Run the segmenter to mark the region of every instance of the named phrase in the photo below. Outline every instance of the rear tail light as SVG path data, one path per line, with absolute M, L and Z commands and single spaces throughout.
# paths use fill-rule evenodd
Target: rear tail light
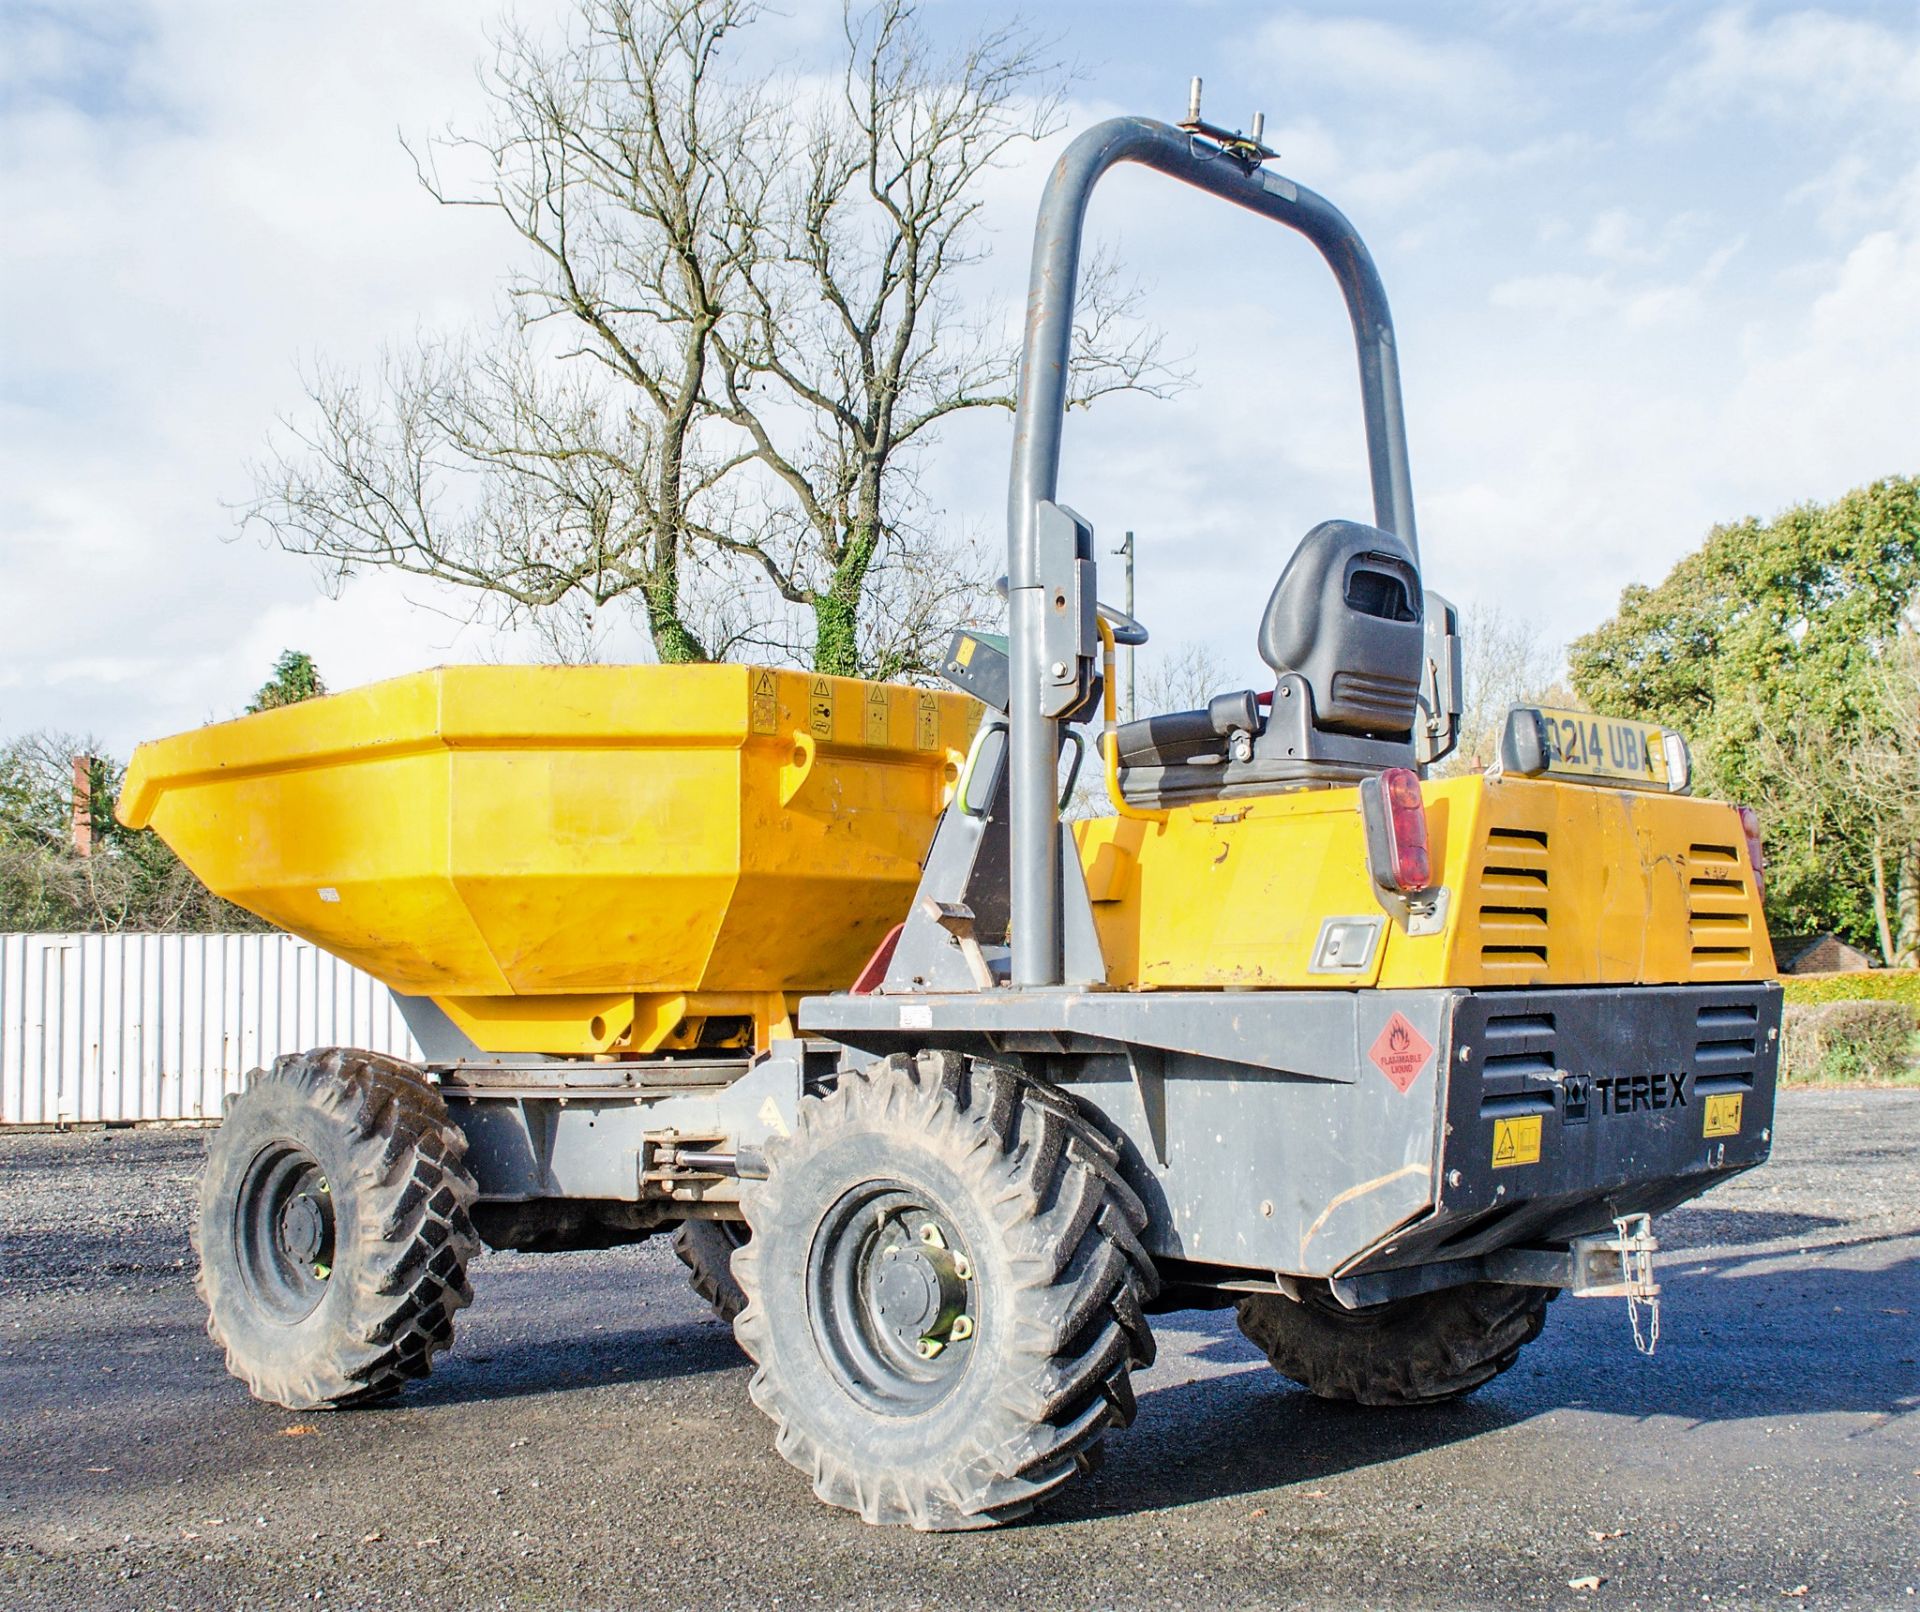
M 1766 865 L 1762 839 L 1760 814 L 1753 807 L 1739 806 L 1737 810 L 1744 834 L 1749 861 L 1753 871 L 1757 893 L 1764 895 Z
M 1433 882 L 1424 804 L 1418 775 L 1409 768 L 1390 768 L 1361 783 L 1362 810 L 1366 825 L 1369 860 L 1374 879 L 1384 888 L 1411 895 L 1429 890 Z

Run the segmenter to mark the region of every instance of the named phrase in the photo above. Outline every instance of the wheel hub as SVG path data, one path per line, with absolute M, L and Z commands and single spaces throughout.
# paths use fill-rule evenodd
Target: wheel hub
M 943 1397 L 965 1366 L 968 1350 L 956 1347 L 976 1335 L 978 1293 L 970 1261 L 949 1220 L 908 1188 L 876 1181 L 847 1195 L 826 1217 L 817 1235 L 809 1273 L 816 1334 L 827 1362 L 843 1385 L 873 1408 L 891 1414 L 909 1414 Z
M 282 1245 L 296 1260 L 313 1262 L 321 1251 L 326 1230 L 321 1209 L 312 1196 L 303 1193 L 290 1200 L 281 1216 L 280 1234 Z
M 915 1353 L 927 1358 L 926 1344 L 949 1342 L 955 1321 L 968 1309 L 967 1285 L 955 1256 L 946 1247 L 929 1241 L 924 1233 L 936 1229 L 928 1222 L 918 1239 L 888 1243 L 883 1249 L 873 1285 L 874 1306 L 879 1322 Z
M 234 1219 L 235 1252 L 239 1272 L 251 1296 L 267 1317 L 285 1324 L 295 1323 L 318 1307 L 332 1274 L 336 1237 L 334 1204 L 327 1178 L 314 1155 L 289 1140 L 263 1149 L 240 1184 Z

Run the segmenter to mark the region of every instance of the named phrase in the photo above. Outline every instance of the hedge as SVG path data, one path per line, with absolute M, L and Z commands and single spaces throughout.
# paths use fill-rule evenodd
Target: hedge
M 1895 1002 L 1856 1001 L 1788 1006 L 1783 1027 L 1781 1078 L 1791 1084 L 1834 1084 L 1903 1085 L 1920 1081 L 1920 1011 Z
M 1853 1001 L 1894 1001 L 1920 1010 L 1920 969 L 1886 969 L 1801 977 L 1787 976 L 1781 980 L 1786 1002 L 1793 1004 L 1814 1004 Z

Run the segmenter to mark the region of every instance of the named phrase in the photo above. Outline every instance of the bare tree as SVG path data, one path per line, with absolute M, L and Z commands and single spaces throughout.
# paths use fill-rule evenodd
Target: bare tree
M 703 516 L 730 471 L 745 461 L 717 445 L 703 397 L 716 331 L 734 304 L 751 235 L 733 211 L 743 199 L 723 178 L 745 166 L 745 145 L 764 109 L 761 89 L 720 75 L 722 41 L 754 15 L 748 0 L 582 0 L 573 34 L 554 48 L 519 30 L 502 39 L 486 78 L 495 120 L 485 136 L 450 136 L 416 158 L 424 186 L 442 204 L 486 208 L 501 217 L 528 250 L 502 328 L 485 339 L 424 337 L 412 352 L 388 356 L 376 387 L 324 373 L 308 386 L 314 413 L 258 472 L 250 516 L 264 522 L 286 548 L 318 557 L 339 578 L 365 566 L 388 567 L 478 591 L 506 621 L 563 610 L 589 616 L 618 598 L 636 601 L 662 661 L 704 660 L 714 649 L 690 626 L 682 568 Z M 469 191 L 442 181 L 440 161 L 477 162 L 483 178 Z M 591 643 L 592 633 L 566 626 L 546 634 L 552 644 Z
M 1515 704 L 1542 703 L 1577 707 L 1582 703 L 1570 690 L 1556 685 L 1559 657 L 1545 642 L 1530 619 L 1507 616 L 1497 605 L 1468 607 L 1461 623 L 1463 706 L 1458 747 L 1435 770 L 1442 776 L 1482 771 L 1495 759 L 1506 711 Z
M 950 58 L 935 55 L 918 29 L 913 0 L 883 0 L 877 7 L 843 16 L 848 58 L 838 91 L 809 121 L 801 160 L 759 177 L 754 196 L 773 196 L 766 246 L 746 259 L 749 319 L 719 332 L 721 414 L 743 430 L 786 498 L 762 531 L 734 539 L 736 550 L 759 565 L 780 597 L 813 617 L 813 662 L 822 671 L 892 675 L 923 668 L 927 646 L 914 631 L 862 642 L 863 602 L 888 553 L 939 555 L 940 546 L 915 510 L 915 455 L 943 420 L 966 409 L 1013 408 L 1018 351 L 1008 332 L 961 307 L 956 278 L 982 251 L 977 232 L 982 176 L 1059 125 L 1061 71 L 1018 26 L 989 31 Z M 1086 277 L 1071 390 L 1077 404 L 1116 390 L 1165 391 L 1183 379 L 1161 360 L 1159 338 L 1130 323 L 1131 300 L 1104 263 Z
M 325 374 L 308 387 L 314 408 L 259 473 L 250 515 L 338 578 L 377 565 L 469 588 L 507 622 L 531 618 L 554 648 L 589 654 L 607 605 L 635 600 L 662 661 L 754 651 L 836 672 L 902 676 L 929 666 L 949 626 L 978 612 L 991 569 L 946 537 L 922 494 L 917 455 L 955 412 L 1012 405 L 1017 347 L 1004 323 L 961 305 L 963 273 L 978 257 L 982 178 L 1059 123 L 1061 72 L 1023 32 L 993 31 L 950 59 L 929 52 L 908 0 L 845 14 L 845 64 L 834 91 L 796 119 L 806 89 L 721 70 L 722 45 L 754 22 L 752 0 L 579 0 L 574 32 L 557 47 L 516 31 L 502 42 L 488 79 L 496 120 L 485 137 L 449 137 L 419 161 L 423 182 L 440 202 L 496 211 L 528 250 L 504 328 L 484 340 L 429 337 L 387 363 L 373 387 Z M 1114 390 L 1162 391 L 1182 383 L 1107 264 L 1088 274 L 1072 395 L 1081 405 Z M 478 159 L 483 180 L 469 191 L 440 178 L 439 162 Z
M 1151 646 L 1139 652 L 1140 712 L 1150 715 L 1204 708 L 1214 696 L 1232 691 L 1232 683 L 1223 663 L 1208 645 L 1193 641 L 1184 641 L 1162 652 Z

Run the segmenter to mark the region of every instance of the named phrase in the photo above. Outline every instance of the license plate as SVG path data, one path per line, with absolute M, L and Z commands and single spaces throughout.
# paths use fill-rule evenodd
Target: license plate
M 1533 707 L 1546 742 L 1545 771 L 1551 775 L 1599 779 L 1664 790 L 1670 787 L 1664 730 L 1654 725 L 1556 708 Z

